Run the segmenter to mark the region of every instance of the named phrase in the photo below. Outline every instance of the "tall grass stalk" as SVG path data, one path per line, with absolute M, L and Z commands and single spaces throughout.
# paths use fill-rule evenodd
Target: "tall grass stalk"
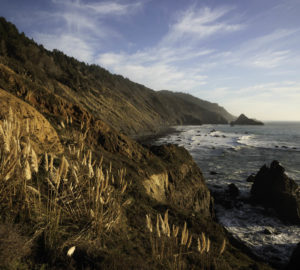
M 0 209 L 4 216 L 18 218 L 19 222 L 31 222 L 36 231 L 42 232 L 46 249 L 60 251 L 65 246 L 86 240 L 91 241 L 95 240 L 99 243 L 104 243 L 106 238 L 112 231 L 117 229 L 118 225 L 122 220 L 122 208 L 129 204 L 125 199 L 126 191 L 129 184 L 125 178 L 127 170 L 119 170 L 115 177 L 112 172 L 112 163 L 106 170 L 103 166 L 103 157 L 99 160 L 93 159 L 93 154 L 91 150 L 85 148 L 86 131 L 77 135 L 78 141 L 74 141 L 72 147 L 67 147 L 63 155 L 57 156 L 53 153 L 44 153 L 38 156 L 30 143 L 32 135 L 29 120 L 23 125 L 10 110 L 8 118 L 0 121 Z

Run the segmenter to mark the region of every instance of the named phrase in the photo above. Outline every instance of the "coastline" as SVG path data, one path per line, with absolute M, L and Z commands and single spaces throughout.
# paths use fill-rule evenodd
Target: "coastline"
M 158 130 L 151 132 L 152 131 L 148 132 L 142 133 L 135 135 L 129 135 L 130 138 L 134 140 L 143 145 L 149 145 L 153 144 L 156 140 L 162 137 L 172 134 L 180 133 L 180 131 L 177 131 L 175 127 L 173 126 L 169 126 L 165 127 L 160 127 Z
M 258 264 L 263 263 L 261 264 L 266 264 L 275 269 L 281 270 L 285 269 L 286 265 L 284 264 L 277 263 L 271 260 L 266 259 L 256 253 L 240 239 L 236 238 L 233 233 L 228 230 L 220 221 L 216 216 L 215 222 L 220 226 L 221 226 L 226 233 L 231 245 L 238 250 L 241 251 L 252 259 Z M 133 136 L 130 137 L 135 140 L 139 143 L 143 145 L 150 146 L 154 144 L 159 138 L 166 137 L 170 135 L 177 135 L 183 132 L 179 130 L 174 126 L 169 127 L 164 127 L 155 132 L 150 132 Z M 198 163 L 197 166 L 202 172 L 202 169 Z M 212 196 L 214 197 L 212 190 L 210 190 Z M 176 144 L 175 142 L 170 144 Z M 206 186 L 207 182 L 205 178 Z M 186 147 L 183 148 L 187 149 Z M 257 268 L 260 269 L 262 268 Z
M 211 128 L 204 126 L 193 132 L 184 132 L 178 136 L 161 139 L 162 143 L 176 143 L 177 139 L 180 138 L 180 145 L 191 151 L 198 162 L 197 164 L 201 170 L 205 170 L 206 183 L 210 182 L 210 186 L 216 185 L 220 192 L 224 193 L 229 183 L 235 183 L 242 192 L 250 190 L 246 181 L 247 177 L 251 173 L 257 173 L 259 169 L 264 163 L 268 164 L 273 160 L 279 160 L 285 167 L 287 172 L 295 181 L 299 179 L 299 172 L 297 165 L 299 162 L 299 140 L 294 141 L 290 138 L 297 138 L 300 133 L 299 125 L 291 126 L 288 122 L 283 122 L 283 126 L 279 126 L 280 122 L 276 122 L 273 124 L 262 127 L 248 126 L 233 127 L 217 126 L 215 133 L 209 133 Z M 244 234 L 242 229 L 239 234 L 244 236 L 255 244 L 262 240 L 267 239 L 266 244 L 262 247 L 260 252 L 268 254 L 269 257 L 260 257 L 261 260 L 270 264 L 276 269 L 283 269 L 290 258 L 289 251 L 292 245 L 296 244 L 289 228 L 285 223 L 277 223 L 276 216 L 272 215 L 264 217 L 260 222 L 256 224 L 258 229 L 253 228 Z M 228 222 L 228 227 L 240 226 L 246 228 L 245 223 L 245 216 L 237 216 L 239 223 Z M 252 251 L 249 252 L 249 247 L 242 241 L 240 241 L 233 237 L 237 242 L 247 250 L 247 254 L 255 254 L 256 257 L 258 252 Z M 279 260 L 275 259 L 281 249 L 286 249 L 285 256 Z M 235 232 L 226 229 L 224 224 L 218 218 L 218 223 L 222 225 L 229 234 L 233 236 Z M 249 208 L 238 205 L 236 207 L 237 211 Z M 268 228 L 274 226 L 275 229 L 268 235 Z M 215 169 L 218 174 L 211 176 L 209 173 Z M 294 156 L 294 160 L 289 159 L 291 154 Z M 287 123 L 289 127 L 288 131 L 285 127 Z M 273 137 L 275 132 L 278 137 Z M 229 218 L 234 216 L 228 214 Z M 187 130 L 183 126 L 182 130 Z M 234 213 L 235 206 L 232 207 Z M 253 212 L 254 217 L 257 213 Z M 179 126 L 177 130 L 181 130 Z

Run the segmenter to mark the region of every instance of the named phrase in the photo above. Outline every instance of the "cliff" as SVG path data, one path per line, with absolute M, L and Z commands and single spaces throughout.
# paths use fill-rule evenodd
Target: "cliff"
M 193 110 L 204 113 L 195 120 L 205 121 L 216 114 L 208 111 L 191 101 L 187 102 L 184 98 L 176 99 L 182 113 L 173 116 L 174 107 L 153 91 L 95 66 L 88 66 L 58 52 L 49 52 L 18 33 L 14 26 L 1 19 L 0 29 L 1 47 L 0 79 L 2 104 L 1 108 L 0 157 L 0 268 L 9 269 L 13 268 L 28 269 L 40 268 L 55 269 L 263 269 L 272 269 L 240 249 L 236 243 L 230 240 L 225 230 L 215 221 L 213 200 L 201 171 L 185 149 L 174 145 L 154 146 L 143 146 L 119 131 L 136 132 L 147 129 L 154 129 L 159 125 L 190 122 L 188 104 L 194 104 Z M 225 120 L 219 116 L 219 121 Z M 8 151 L 7 144 L 12 150 Z
M 44 87 L 53 94 L 63 97 L 70 103 L 79 103 L 88 111 L 98 118 L 108 123 L 117 130 L 130 134 L 135 134 L 147 131 L 154 131 L 163 126 L 183 124 L 226 123 L 232 120 L 232 116 L 222 108 L 215 104 L 185 95 L 168 92 L 156 92 L 142 85 L 133 82 L 119 75 L 114 75 L 99 66 L 85 64 L 56 50 L 51 52 L 19 33 L 15 26 L 0 18 L 0 63 L 19 75 L 18 86 L 13 79 L 9 80 L 9 75 L 3 74 L 0 78 L 0 87 L 15 94 L 19 93 L 19 97 L 24 98 L 31 92 L 39 93 Z M 2 68 L 2 73 L 6 71 Z
M 155 146 L 144 147 L 126 136 L 119 133 L 102 121 L 97 119 L 79 105 L 71 105 L 62 98 L 54 96 L 49 99 L 38 96 L 30 99 L 36 109 L 3 91 L 1 97 L 7 97 L 4 108 L 19 108 L 14 104 L 21 104 L 24 111 L 30 112 L 29 126 L 33 127 L 36 120 L 41 115 L 37 111 L 42 111 L 57 130 L 50 128 L 48 121 L 41 121 L 38 127 L 27 130 L 18 114 L 18 109 L 11 110 L 15 117 L 5 114 L 7 109 L 1 109 L 2 115 L 0 139 L 1 143 L 0 186 L 1 198 L 0 241 L 0 266 L 8 269 L 14 265 L 28 269 L 38 265 L 47 265 L 49 269 L 71 268 L 82 269 L 88 267 L 94 269 L 123 269 L 166 269 L 170 263 L 179 263 L 173 261 L 173 252 L 180 252 L 187 244 L 179 248 L 174 239 L 167 236 L 158 237 L 147 230 L 145 215 L 150 214 L 154 223 L 156 217 L 162 235 L 166 227 L 158 216 L 168 213 L 168 225 L 175 230 L 180 228 L 180 236 L 185 221 L 192 241 L 187 255 L 182 254 L 180 263 L 185 270 L 201 265 L 204 269 L 213 265 L 214 269 L 243 269 L 257 265 L 258 269 L 272 269 L 266 265 L 252 259 L 229 242 L 227 234 L 222 227 L 215 222 L 213 201 L 202 174 L 190 155 L 184 148 L 173 145 Z M 210 239 L 210 250 L 201 255 L 197 250 L 197 237 Z M 57 152 L 39 138 L 46 137 L 60 138 L 56 145 L 63 148 L 63 152 Z M 9 141 L 10 146 L 19 145 L 12 153 L 5 152 L 5 142 Z M 36 159 L 31 149 L 31 140 L 36 142 L 34 149 L 43 149 L 44 153 L 36 152 Z M 164 259 L 157 260 L 157 251 L 152 247 L 154 239 L 160 254 L 164 253 Z M 29 177 L 22 166 L 24 162 L 32 169 Z M 223 240 L 227 241 L 223 256 L 219 256 Z M 71 258 L 66 255 L 72 246 L 76 249 Z M 9 119 L 14 117 L 13 125 L 9 124 Z M 100 197 L 94 192 L 99 187 Z M 7 139 L 7 129 L 12 131 Z M 50 105 L 46 102 L 56 98 Z M 4 161 L 9 166 L 2 166 Z M 9 252 L 17 249 L 18 253 Z M 164 246 L 166 251 L 160 250 Z

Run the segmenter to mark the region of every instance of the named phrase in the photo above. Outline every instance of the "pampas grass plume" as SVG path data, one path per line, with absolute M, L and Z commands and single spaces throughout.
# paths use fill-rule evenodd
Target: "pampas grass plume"
M 150 215 L 148 213 L 146 216 L 146 222 L 148 230 L 152 233 L 153 229 L 153 228 Z
M 207 241 L 206 252 L 208 253 L 210 250 L 210 240 L 208 237 Z
M 77 246 L 73 246 L 68 250 L 67 255 L 67 256 L 71 257 L 75 251 L 76 247 Z
M 48 154 L 46 152 L 45 154 L 45 171 L 48 172 L 49 168 Z
M 173 224 L 172 229 L 172 233 L 174 238 L 176 238 L 178 234 L 179 230 L 179 227 Z
M 222 255 L 225 250 L 226 244 L 226 239 L 224 239 L 220 250 L 220 255 Z
M 31 166 L 32 170 L 36 173 L 38 172 L 38 161 L 37 156 L 34 150 L 33 149 L 32 147 L 31 149 Z
M 30 166 L 28 160 L 25 161 L 24 172 L 24 176 L 26 180 L 30 180 L 32 176 Z
M 159 215 L 157 215 L 156 229 L 158 237 L 161 237 L 161 235 L 159 223 Z

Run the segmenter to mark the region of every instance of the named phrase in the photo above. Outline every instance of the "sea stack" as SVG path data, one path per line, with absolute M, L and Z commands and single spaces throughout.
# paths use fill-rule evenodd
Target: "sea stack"
M 268 168 L 266 165 L 262 166 L 258 173 L 255 175 L 254 182 L 251 189 L 251 198 L 253 202 L 261 205 L 267 208 L 273 208 L 276 212 L 279 218 L 285 222 L 296 224 L 300 224 L 300 190 L 297 183 L 293 179 L 289 178 L 285 172 L 285 170 L 278 161 L 274 160 Z
M 236 120 L 231 122 L 230 124 L 231 126 L 238 125 L 264 125 L 264 123 L 260 121 L 248 118 L 248 117 L 243 114 L 241 114 Z

